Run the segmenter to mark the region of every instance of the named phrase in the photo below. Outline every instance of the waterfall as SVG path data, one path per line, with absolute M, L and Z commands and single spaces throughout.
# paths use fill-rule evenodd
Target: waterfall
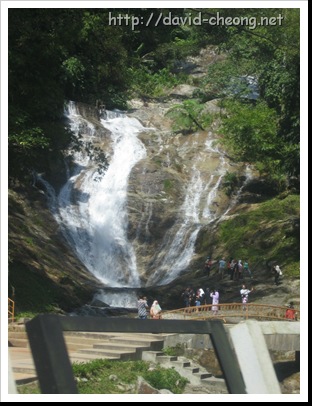
M 153 204 L 150 200 L 144 202 L 145 209 L 135 225 L 134 242 L 129 241 L 127 234 L 128 229 L 127 194 L 129 175 L 136 164 L 147 156 L 146 148 L 137 136 L 147 130 L 136 118 L 128 117 L 125 113 L 118 111 L 105 111 L 105 118 L 101 118 L 102 131 L 97 131 L 94 125 L 80 115 L 74 103 L 70 102 L 67 107 L 66 114 L 71 129 L 83 147 L 77 151 L 73 149 L 67 153 L 72 158 L 67 160 L 67 180 L 57 197 L 49 184 L 41 178 L 47 190 L 52 211 L 70 245 L 86 268 L 107 287 L 95 295 L 96 298 L 115 306 L 126 303 L 132 307 L 136 305 L 136 289 L 146 286 L 165 285 L 187 271 L 194 256 L 195 245 L 198 234 L 203 225 L 208 225 L 226 215 L 232 206 L 220 209 L 217 199 L 220 185 L 229 165 L 223 153 L 214 146 L 214 140 L 211 133 L 204 134 L 201 139 L 195 136 L 188 141 L 181 144 L 179 152 L 182 156 L 190 151 L 198 151 L 189 170 L 188 179 L 185 183 L 184 200 L 180 207 L 176 207 L 175 224 L 167 229 L 143 277 L 138 270 L 138 262 L 141 258 L 136 256 L 135 247 L 144 236 L 143 245 L 149 243 L 151 237 L 150 226 L 153 216 Z M 103 146 L 108 162 L 107 168 L 103 171 L 103 165 L 92 158 L 97 146 Z M 165 146 L 159 133 L 155 133 L 154 139 L 158 146 L 155 156 L 159 154 Z M 170 154 L 166 153 L 165 164 L 167 168 L 172 165 Z
M 134 165 L 147 154 L 144 146 L 137 136 L 144 128 L 139 121 L 133 118 L 129 118 L 122 113 L 114 112 L 107 112 L 106 119 L 101 119 L 103 127 L 109 130 L 112 153 L 107 171 L 100 177 L 97 168 L 84 151 L 74 153 L 74 166 L 67 180 L 58 197 L 59 209 L 59 217 L 68 240 L 85 266 L 100 280 L 111 287 L 140 287 L 140 279 L 137 270 L 135 253 L 127 238 L 127 229 L 128 223 L 126 207 L 128 177 Z M 76 134 L 83 132 L 82 142 L 89 142 L 94 135 L 94 128 L 90 124 L 86 133 L 86 120 L 81 117 L 76 110 L 74 104 L 70 102 L 68 112 L 71 130 Z
M 212 146 L 215 140 L 211 139 L 211 133 L 208 133 L 204 153 L 199 155 L 192 169 L 192 175 L 185 194 L 185 199 L 180 211 L 176 225 L 169 230 L 164 239 L 164 243 L 159 256 L 153 265 L 155 271 L 151 277 L 147 280 L 147 285 L 164 285 L 172 281 L 183 272 L 187 270 L 193 257 L 197 236 L 202 226 L 206 222 L 210 223 L 216 219 L 216 214 L 212 212 L 211 208 L 215 202 L 214 201 L 222 179 L 226 172 L 227 163 L 222 152 Z M 210 159 L 212 155 L 216 155 L 219 162 L 215 173 L 210 176 L 210 180 L 207 184 L 203 181 L 201 172 L 198 168 L 204 159 Z M 200 210 L 203 205 L 203 211 Z M 198 143 L 195 140 L 194 144 Z

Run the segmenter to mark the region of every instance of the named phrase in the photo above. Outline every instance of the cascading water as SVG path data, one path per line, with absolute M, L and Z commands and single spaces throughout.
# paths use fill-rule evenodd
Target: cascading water
M 192 176 L 187 189 L 184 202 L 180 210 L 180 216 L 177 222 L 177 226 L 169 230 L 164 240 L 167 252 L 164 257 L 161 257 L 156 263 L 157 270 L 149 279 L 147 285 L 164 285 L 174 280 L 179 274 L 187 269 L 191 261 L 194 251 L 197 236 L 203 224 L 214 221 L 216 217 L 210 209 L 216 195 L 222 179 L 226 171 L 227 164 L 222 154 L 219 150 L 212 147 L 213 140 L 210 140 L 205 143 L 205 149 L 204 154 L 200 155 L 197 160 L 192 169 Z M 210 179 L 207 184 L 203 181 L 200 170 L 197 168 L 203 159 L 207 159 L 210 153 L 218 154 L 219 160 L 219 164 L 214 174 L 210 175 Z
M 87 154 L 81 153 L 74 153 L 74 170 L 59 195 L 59 215 L 68 240 L 73 244 L 79 258 L 94 275 L 104 283 L 112 287 L 140 287 L 140 281 L 136 265 L 136 258 L 132 247 L 127 238 L 127 213 L 126 209 L 127 191 L 127 180 L 133 166 L 147 154 L 144 146 L 137 136 L 144 128 L 137 119 L 126 117 L 123 113 L 107 112 L 107 118 L 101 122 L 110 132 L 113 153 L 107 170 L 101 177 L 98 173 L 97 169 L 88 158 Z M 74 105 L 70 102 L 68 114 L 72 130 L 78 134 L 85 121 L 77 112 Z M 88 142 L 90 137 L 87 133 Z
M 102 125 L 107 131 L 107 135 L 99 135 L 92 124 L 79 114 L 74 103 L 68 103 L 67 116 L 71 129 L 88 147 L 77 152 L 71 152 L 73 158 L 68 168 L 68 179 L 57 197 L 53 196 L 50 185 L 46 185 L 50 195 L 51 208 L 65 235 L 79 259 L 106 287 L 94 297 L 114 306 L 136 307 L 136 289 L 145 286 L 163 285 L 172 281 L 188 268 L 193 256 L 197 236 L 202 226 L 215 220 L 223 213 L 217 213 L 214 206 L 218 190 L 228 165 L 223 154 L 213 144 L 211 133 L 207 134 L 203 148 L 196 158 L 190 171 L 189 181 L 185 190 L 185 197 L 182 206 L 176 208 L 175 224 L 166 231 L 161 245 L 150 262 L 149 278 L 142 279 L 138 270 L 137 257 L 133 244 L 129 241 L 127 233 L 128 227 L 127 198 L 129 176 L 134 166 L 147 156 L 147 150 L 137 135 L 147 130 L 137 119 L 129 117 L 121 112 L 106 112 L 106 118 L 101 120 Z M 91 159 L 90 148 L 105 142 L 105 151 L 109 151 L 107 171 L 103 172 L 99 171 L 98 164 Z M 149 236 L 149 223 L 153 213 L 153 204 L 145 201 L 145 209 L 137 223 L 135 237 L 139 240 L 140 233 Z M 208 160 L 215 162 L 213 171 L 202 175 L 201 166 Z M 162 140 L 157 133 L 159 146 L 158 153 L 163 149 Z M 170 166 L 170 156 L 167 152 L 166 161 Z M 193 148 L 197 142 L 195 137 Z M 120 296 L 120 289 L 124 289 Z

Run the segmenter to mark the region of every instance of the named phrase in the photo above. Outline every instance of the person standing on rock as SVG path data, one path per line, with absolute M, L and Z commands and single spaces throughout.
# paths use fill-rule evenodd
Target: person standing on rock
M 220 261 L 219 259 L 219 274 L 221 277 L 222 280 L 224 276 L 225 266 L 226 268 L 226 262 L 224 258 L 223 257 Z
M 251 278 L 252 278 L 252 274 L 249 266 L 248 260 L 245 260 L 243 266 L 243 270 L 244 276 L 247 272 L 249 276 Z
M 148 308 L 147 299 L 145 296 L 141 296 L 138 301 L 137 303 L 138 311 L 138 317 L 141 319 L 147 319 L 147 312 Z
M 276 286 L 279 285 L 279 279 L 282 274 L 282 272 L 279 266 L 280 265 L 276 265 L 276 267 L 275 265 L 273 269 L 274 275 L 274 282 Z
M 210 257 L 207 257 L 207 258 L 204 265 L 204 269 L 205 275 L 209 277 L 211 271 L 212 261 Z

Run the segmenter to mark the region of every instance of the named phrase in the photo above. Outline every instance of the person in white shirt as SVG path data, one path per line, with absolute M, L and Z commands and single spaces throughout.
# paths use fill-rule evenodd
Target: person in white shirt
M 253 290 L 253 288 L 250 289 L 252 290 L 247 289 L 245 285 L 243 283 L 241 290 L 240 288 L 240 293 L 242 301 L 243 306 L 243 310 L 246 310 L 246 304 L 248 303 L 248 299 L 249 295 Z

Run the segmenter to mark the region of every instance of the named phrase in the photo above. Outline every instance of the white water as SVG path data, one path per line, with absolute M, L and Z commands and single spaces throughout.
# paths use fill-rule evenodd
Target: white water
M 222 179 L 226 172 L 228 165 L 222 152 L 213 146 L 210 132 L 202 151 L 194 161 L 189 182 L 186 186 L 184 202 L 181 207 L 177 207 L 176 222 L 164 235 L 162 243 L 151 264 L 152 273 L 144 284 L 140 279 L 135 251 L 127 236 L 128 221 L 127 206 L 127 193 L 128 179 L 134 165 L 146 156 L 146 148 L 137 136 L 145 129 L 137 119 L 128 117 L 123 113 L 107 112 L 106 119 L 101 120 L 103 126 L 110 131 L 109 139 L 104 140 L 110 145 L 109 167 L 104 174 L 100 173 L 87 151 L 73 152 L 73 163 L 68 166 L 68 180 L 57 197 L 53 196 L 53 192 L 47 184 L 46 186 L 50 196 L 51 208 L 65 235 L 78 257 L 91 273 L 110 288 L 139 288 L 143 286 L 163 285 L 172 281 L 183 272 L 187 271 L 194 254 L 196 240 L 201 227 L 216 220 L 218 215 L 214 205 Z M 67 114 L 72 132 L 83 137 L 82 142 L 89 145 L 104 142 L 96 133 L 94 126 L 78 114 L 74 104 L 70 102 Z M 135 305 L 136 298 L 135 291 L 128 290 L 120 294 L 104 290 L 95 297 L 113 306 L 119 306 L 121 302 Z M 153 204 L 146 201 L 145 208 L 136 230 L 137 237 L 144 232 L 146 242 L 150 236 L 149 223 L 153 213 Z M 218 159 L 218 165 L 208 180 L 203 178 L 200 168 L 203 160 Z M 170 157 L 167 153 L 167 164 L 170 165 Z M 164 147 L 159 139 L 159 150 Z M 223 215 L 230 211 L 230 206 Z M 194 148 L 197 142 L 195 138 Z
M 138 120 L 110 112 L 106 120 L 102 120 L 103 126 L 111 131 L 112 154 L 108 169 L 102 177 L 98 174 L 97 170 L 86 154 L 80 152 L 74 155 L 75 167 L 67 182 L 60 192 L 59 199 L 59 217 L 66 232 L 67 239 L 73 244 L 79 258 L 95 276 L 109 286 L 120 287 L 128 286 L 133 287 L 139 287 L 140 283 L 134 251 L 127 238 L 127 231 L 128 221 L 126 207 L 128 177 L 134 165 L 147 154 L 144 146 L 137 136 L 144 129 Z M 71 124 L 71 129 L 78 133 L 86 121 L 77 112 L 74 105 L 70 103 L 68 116 Z M 85 138 L 90 141 L 90 134 L 86 134 Z
M 162 251 L 154 266 L 156 270 L 152 276 L 147 280 L 147 285 L 164 285 L 172 281 L 183 272 L 187 270 L 193 257 L 197 236 L 203 224 L 213 222 L 216 218 L 215 210 L 210 210 L 213 204 L 222 179 L 226 172 L 227 164 L 222 153 L 213 146 L 213 140 L 208 139 L 205 144 L 205 150 L 203 155 L 199 156 L 193 166 L 191 179 L 186 190 L 184 202 L 180 210 L 180 215 L 175 227 L 168 231 L 164 239 L 163 252 L 165 249 L 165 256 Z M 196 167 L 201 165 L 202 159 L 209 159 L 211 153 L 218 154 L 219 160 L 219 165 L 215 173 L 211 175 L 208 184 L 204 183 L 200 170 Z M 200 210 L 203 204 L 203 211 Z M 212 135 L 208 133 L 208 138 Z

